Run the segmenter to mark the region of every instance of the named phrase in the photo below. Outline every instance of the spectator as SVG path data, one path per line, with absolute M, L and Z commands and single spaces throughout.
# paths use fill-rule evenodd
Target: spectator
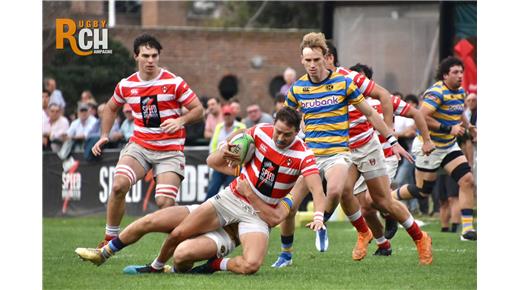
M 42 94 L 42 149 L 45 150 L 50 150 L 50 146 L 49 137 L 51 129 L 51 126 L 49 116 L 47 110 L 48 112 L 48 107 L 50 98 L 50 94 L 47 90 L 43 89 Z
M 117 148 L 120 142 L 124 139 L 124 135 L 119 124 L 120 123 L 118 118 L 116 118 L 112 127 L 109 133 L 109 142 L 103 146 L 106 148 Z M 102 119 L 100 118 L 95 120 L 95 122 L 87 133 L 87 140 L 90 142 L 86 142 L 85 150 L 90 152 L 92 147 L 99 139 L 101 135 L 101 129 Z M 97 109 L 101 117 L 102 113 L 106 105 L 105 103 L 101 103 Z M 132 110 L 128 105 L 128 107 L 125 106 L 124 108 Z M 132 119 L 132 127 L 133 125 L 133 117 Z M 89 143 L 95 140 L 93 143 Z
M 89 107 L 88 111 L 90 115 L 96 118 L 99 118 L 98 111 L 98 106 L 96 102 L 94 101 L 89 101 L 87 104 L 88 108 Z
M 81 95 L 79 103 L 87 104 L 94 103 L 92 104 L 97 104 L 96 100 L 95 99 L 90 90 L 84 90 L 81 94 Z
M 231 99 L 230 105 L 236 117 L 235 116 L 235 120 L 239 121 L 240 123 L 242 120 L 242 116 L 240 102 L 239 103 L 238 99 L 233 99 L 232 101 Z
M 49 139 L 51 151 L 56 152 L 60 150 L 62 145 L 66 138 L 67 132 L 69 128 L 69 123 L 67 119 L 62 114 L 59 105 L 54 103 L 50 103 L 48 107 L 48 111 L 50 123 L 50 128 Z
M 244 123 L 248 129 L 249 128 L 260 123 L 268 123 L 272 124 L 273 122 L 273 118 L 268 114 L 264 112 L 262 112 L 259 106 L 255 104 L 254 104 L 247 107 L 247 113 L 248 117 L 244 119 Z
M 83 149 L 87 135 L 92 129 L 96 123 L 97 119 L 88 113 L 88 105 L 84 104 L 80 104 L 78 108 L 78 118 L 72 122 L 67 132 L 67 139 L 58 153 L 58 157 L 63 161 L 63 166 L 64 172 L 67 172 L 78 164 L 71 155 L 74 151 L 75 152 L 83 151 Z
M 215 128 L 215 131 L 210 143 L 210 154 L 217 150 L 218 145 L 221 142 L 225 141 L 228 136 L 235 131 L 239 129 L 245 129 L 245 125 L 242 123 L 235 120 L 235 115 L 233 109 L 228 105 L 222 106 L 222 110 L 224 121 L 217 124 Z M 209 182 L 208 189 L 206 200 L 217 194 L 220 190 L 221 186 L 227 187 L 235 177 L 226 175 L 217 171 L 214 169 Z
M 279 92 L 285 96 L 286 96 L 288 91 L 293 84 L 296 80 L 296 72 L 293 68 L 289 67 L 287 67 L 284 72 L 283 76 L 285 83 L 285 84 L 281 87 Z
M 134 119 L 130 105 L 128 103 L 123 106 L 123 113 L 125 117 L 125 119 L 122 123 L 120 130 L 123 135 L 123 140 L 125 143 L 129 140 L 133 133 L 134 129 Z
M 50 96 L 50 103 L 52 103 L 57 104 L 62 112 L 62 113 L 65 111 L 66 103 L 63 96 L 61 90 L 57 89 L 56 82 L 53 78 L 46 78 L 44 81 L 45 85 L 45 89 L 49 91 L 51 95 Z
M 273 119 L 277 118 L 276 117 L 276 113 L 284 106 L 286 95 L 285 95 L 281 93 L 276 93 L 274 102 L 275 101 L 273 114 L 272 115 Z
M 211 139 L 214 133 L 217 124 L 222 122 L 223 118 L 221 112 L 221 106 L 220 101 L 218 98 L 212 97 L 210 98 L 209 98 L 207 103 L 208 107 L 206 111 L 206 120 L 204 132 L 204 138 L 209 139 Z

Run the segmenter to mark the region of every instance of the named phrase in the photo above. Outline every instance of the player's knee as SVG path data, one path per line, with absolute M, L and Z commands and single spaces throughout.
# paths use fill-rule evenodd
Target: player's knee
M 161 209 L 172 206 L 175 204 L 175 200 L 170 198 L 164 197 L 157 197 L 156 199 L 156 203 L 159 208 Z
M 153 214 L 146 214 L 140 221 L 140 228 L 141 228 L 143 232 L 149 232 L 153 230 L 156 226 L 158 221 L 157 220 L 154 216 Z
M 126 195 L 126 194 L 129 190 L 131 185 L 129 180 L 126 178 L 119 175 L 115 175 L 115 176 L 112 187 L 112 192 L 116 194 L 117 195 Z
M 369 216 L 377 212 L 371 205 L 367 204 L 361 204 L 361 212 L 364 217 Z
M 177 246 L 173 255 L 174 261 L 179 264 L 184 263 L 187 261 L 190 261 L 192 254 L 192 252 L 190 248 L 185 244 L 181 243 L 181 244 Z
M 461 188 L 472 188 L 476 185 L 475 184 L 474 178 L 472 174 L 465 174 L 464 176 L 459 179 L 458 183 Z
M 297 208 L 293 206 L 292 208 L 291 206 L 289 213 L 287 217 L 287 219 L 291 218 L 294 219 L 298 211 L 298 208 Z
M 254 274 L 259 270 L 261 266 L 261 262 L 257 260 L 244 260 L 243 270 L 243 274 L 249 275 Z
M 174 240 L 179 242 L 184 240 L 187 239 L 185 231 L 181 228 L 183 227 L 177 227 L 170 233 L 167 239 L 170 240 Z

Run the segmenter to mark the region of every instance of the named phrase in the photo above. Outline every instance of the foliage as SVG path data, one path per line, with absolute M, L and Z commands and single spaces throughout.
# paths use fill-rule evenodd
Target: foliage
M 57 83 L 57 88 L 61 90 L 67 104 L 67 113 L 71 113 L 75 111 L 77 102 L 80 98 L 80 95 L 83 90 L 90 90 L 95 97 L 98 103 L 106 102 L 112 94 L 117 83 L 123 78 L 134 72 L 135 66 L 135 62 L 130 53 L 120 42 L 109 39 L 108 49 L 112 50 L 112 54 L 96 54 L 88 56 L 79 56 L 73 53 L 70 46 L 66 45 L 64 50 L 56 50 L 54 57 L 49 65 L 43 66 L 43 77 L 51 76 L 55 78 Z

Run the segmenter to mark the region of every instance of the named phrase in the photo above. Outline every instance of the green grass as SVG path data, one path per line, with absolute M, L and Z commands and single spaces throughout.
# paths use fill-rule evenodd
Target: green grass
M 370 255 L 376 250 L 375 241 L 369 246 L 369 254 L 362 262 L 356 262 L 351 259 L 351 252 L 356 240 L 355 230 L 344 222 L 329 223 L 329 250 L 324 253 L 317 252 L 314 246 L 314 233 L 307 229 L 301 228 L 297 229 L 294 247 L 294 264 L 290 267 L 279 269 L 270 268 L 280 250 L 279 228 L 272 229 L 268 254 L 260 271 L 253 276 L 243 276 L 225 272 L 221 272 L 206 276 L 181 275 L 177 274 L 129 276 L 122 273 L 124 266 L 132 264 L 144 264 L 152 261 L 159 249 L 165 234 L 149 234 L 136 244 L 127 248 L 99 267 L 80 260 L 74 253 L 75 247 L 94 247 L 102 237 L 104 229 L 104 217 L 88 217 L 84 218 L 44 218 L 43 223 L 43 289 L 477 289 L 476 243 L 459 241 L 459 235 L 448 233 L 441 233 L 439 224 L 433 220 L 422 219 L 430 224 L 423 227 L 433 237 L 434 260 L 431 266 L 419 266 L 415 246 L 402 227 L 392 241 L 393 251 L 392 257 L 378 257 Z M 122 225 L 126 225 L 135 218 L 126 217 Z M 240 246 L 233 254 L 238 255 L 241 250 Z

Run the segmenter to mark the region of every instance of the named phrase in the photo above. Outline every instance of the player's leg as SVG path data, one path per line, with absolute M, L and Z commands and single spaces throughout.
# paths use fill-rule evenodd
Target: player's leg
M 156 183 L 155 200 L 159 208 L 163 208 L 174 205 L 180 186 L 181 182 L 184 177 L 185 158 L 183 153 L 179 151 L 168 151 L 166 152 L 153 152 L 149 157 L 154 165 L 154 175 L 156 178 Z
M 438 193 L 440 205 L 439 210 L 439 218 L 441 225 L 441 232 L 449 232 L 449 223 L 451 212 L 447 194 L 446 189 L 447 191 L 446 184 L 446 174 L 440 174 L 437 179 L 436 183 L 434 187 L 434 193 Z
M 235 273 L 244 274 L 253 274 L 257 272 L 263 263 L 264 258 L 267 252 L 268 242 L 268 234 L 261 232 L 249 232 L 251 233 L 241 234 L 240 237 L 240 241 L 243 248 L 243 252 L 242 256 L 238 256 L 230 259 L 227 264 L 227 270 Z M 221 270 L 225 270 L 222 266 L 226 267 L 220 263 Z
M 454 150 L 447 155 L 443 160 L 442 166 L 455 181 L 459 186 L 459 202 L 461 215 L 462 231 L 461 240 L 476 240 L 477 238 L 476 232 L 473 227 L 473 211 L 474 203 L 475 185 L 473 175 L 470 167 L 466 159 L 461 150 Z
M 120 231 L 120 226 L 125 210 L 125 198 L 131 187 L 133 185 L 139 180 L 143 178 L 148 169 L 145 161 L 136 159 L 134 155 L 124 155 L 125 151 L 121 151 L 122 155 L 115 169 L 114 178 L 107 206 L 105 238 L 103 242 L 98 247 L 105 245 L 109 241 L 114 238 L 117 237 Z M 128 149 L 132 150 L 132 147 L 126 147 L 122 150 Z
M 357 241 L 352 253 L 353 260 L 361 261 L 366 255 L 368 244 L 372 241 L 373 236 L 362 214 L 359 202 L 353 193 L 355 183 L 359 177 L 359 173 L 356 165 L 351 165 L 348 171 L 347 178 L 343 177 L 344 183 L 344 188 L 341 197 L 341 206 L 351 224 L 353 225 L 357 232 Z
M 206 233 L 205 235 L 201 235 L 194 238 L 185 240 L 178 245 L 173 255 L 174 264 L 173 271 L 177 273 L 182 273 L 187 272 L 192 269 L 194 263 L 198 261 L 204 260 L 208 260 L 215 257 L 218 250 L 217 245 L 213 239 L 209 238 Z
M 175 202 L 180 186 L 182 178 L 177 173 L 171 172 L 164 172 L 156 176 L 156 181 L 155 200 L 158 207 L 162 209 L 171 206 L 175 205 Z
M 371 178 L 365 177 L 368 188 L 373 201 L 376 207 L 387 212 L 403 226 L 415 243 L 417 247 L 419 258 L 421 264 L 431 264 L 432 260 L 431 243 L 431 239 L 427 234 L 421 230 L 408 210 L 402 203 L 392 198 L 390 194 L 390 182 L 387 175 Z
M 373 207 L 371 198 L 366 189 L 358 193 L 355 188 L 354 192 L 356 197 L 359 201 L 361 206 L 361 210 L 362 214 L 366 221 L 368 226 L 372 232 L 378 248 L 374 254 L 374 255 L 379 256 L 390 256 L 392 252 L 391 245 L 390 241 L 385 238 L 384 232 L 384 228 L 377 214 L 378 210 Z
M 148 233 L 155 232 L 159 232 L 170 233 L 189 213 L 191 208 L 196 208 L 196 206 L 176 206 L 163 209 L 147 215 L 133 222 L 122 231 L 119 236 L 113 239 L 106 245 L 100 248 L 95 249 L 89 248 L 77 248 L 75 252 L 84 260 L 87 260 L 97 265 L 104 263 L 109 258 L 122 249 L 138 241 L 143 236 Z
M 299 207 L 307 194 L 308 194 L 308 187 L 301 176 L 297 181 L 293 188 L 291 189 L 291 193 L 293 201 L 293 205 L 290 210 L 288 217 L 280 224 L 281 252 L 279 256 L 275 262 L 270 267 L 279 268 L 287 266 L 292 265 L 293 247 L 294 236 L 295 228 L 295 217 Z

